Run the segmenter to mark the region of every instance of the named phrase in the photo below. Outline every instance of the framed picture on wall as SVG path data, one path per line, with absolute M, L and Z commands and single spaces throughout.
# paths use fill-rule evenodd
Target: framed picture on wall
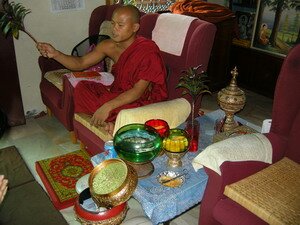
M 237 23 L 238 24 L 237 28 L 237 37 L 234 38 L 233 41 L 234 44 L 239 45 L 246 47 L 250 47 L 253 34 L 253 30 L 255 21 L 255 13 L 247 12 L 236 11 Z
M 252 48 L 256 49 L 280 56 L 285 56 L 293 46 L 300 42 L 300 2 L 296 0 L 261 0 L 259 6 L 255 30 L 255 34 L 252 41 Z
M 237 20 L 237 26 L 236 37 L 233 38 L 233 44 L 249 48 L 251 45 L 254 32 L 255 22 L 256 18 L 256 14 L 258 6 L 258 0 L 232 0 L 230 4 L 230 6 L 231 10 L 235 13 Z

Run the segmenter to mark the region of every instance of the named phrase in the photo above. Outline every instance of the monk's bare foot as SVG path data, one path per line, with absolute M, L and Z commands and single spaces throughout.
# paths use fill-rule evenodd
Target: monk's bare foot
M 104 128 L 109 134 L 113 135 L 114 127 L 114 123 L 110 122 L 106 123 L 106 124 Z

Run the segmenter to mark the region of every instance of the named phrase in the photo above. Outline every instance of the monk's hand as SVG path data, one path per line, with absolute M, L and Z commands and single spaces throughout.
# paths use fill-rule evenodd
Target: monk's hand
M 39 42 L 36 46 L 38 50 L 43 57 L 52 58 L 56 57 L 59 53 L 53 46 L 47 43 L 43 43 Z
M 106 125 L 105 119 L 106 120 L 108 118 L 110 111 L 108 107 L 105 107 L 105 103 L 104 105 L 97 109 L 95 113 L 93 115 L 91 119 L 91 125 L 98 126 L 102 126 L 102 127 Z

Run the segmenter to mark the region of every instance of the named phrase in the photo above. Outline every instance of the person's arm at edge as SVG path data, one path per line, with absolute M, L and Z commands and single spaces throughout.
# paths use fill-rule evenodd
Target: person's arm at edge
M 4 178 L 4 175 L 0 175 L 0 205 L 3 200 L 6 194 L 8 188 L 7 184 L 8 186 L 8 180 Z

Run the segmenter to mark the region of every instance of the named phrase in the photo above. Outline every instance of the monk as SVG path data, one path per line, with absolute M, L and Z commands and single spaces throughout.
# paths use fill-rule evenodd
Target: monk
M 99 62 L 108 56 L 114 63 L 112 70 L 115 79 L 113 83 L 109 88 L 101 84 L 90 81 L 82 81 L 78 83 L 74 90 L 74 98 L 75 112 L 80 113 L 84 113 L 92 115 L 91 124 L 97 126 L 103 126 L 105 130 L 112 134 L 114 126 L 114 121 L 119 111 L 123 109 L 141 106 L 161 101 L 167 99 L 166 76 L 166 70 L 158 47 L 153 41 L 137 35 L 140 25 L 139 23 L 140 17 L 139 11 L 135 6 L 129 5 L 119 7 L 113 12 L 112 19 L 113 34 L 111 38 L 100 42 L 93 51 L 81 57 L 77 57 L 66 55 L 56 49 L 48 43 L 38 43 L 37 48 L 44 57 L 52 58 L 62 64 L 67 68 L 74 71 L 81 71 Z

